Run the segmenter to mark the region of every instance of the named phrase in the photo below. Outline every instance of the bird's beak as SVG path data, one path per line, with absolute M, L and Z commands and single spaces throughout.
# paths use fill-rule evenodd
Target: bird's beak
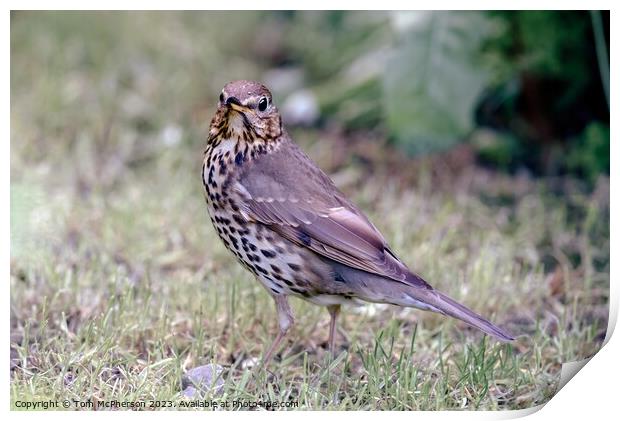
M 228 98 L 226 102 L 226 106 L 228 107 L 228 110 L 233 110 L 240 113 L 243 113 L 249 110 L 247 107 L 243 106 L 237 98 L 231 96 L 231 97 Z
M 228 104 L 229 109 L 242 113 L 246 112 L 250 109 L 239 104 L 233 103 L 229 103 L 231 104 Z

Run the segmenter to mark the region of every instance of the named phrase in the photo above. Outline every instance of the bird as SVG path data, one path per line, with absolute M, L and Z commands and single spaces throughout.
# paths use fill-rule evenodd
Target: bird
M 295 321 L 289 303 L 289 297 L 297 297 L 326 308 L 330 316 L 328 345 L 333 356 L 337 319 L 343 304 L 360 305 L 370 302 L 417 308 L 456 318 L 503 342 L 513 341 L 514 337 L 508 332 L 434 288 L 399 259 L 384 237 L 361 210 L 350 201 L 292 139 L 283 125 L 281 116 L 268 88 L 256 81 L 238 80 L 226 84 L 220 94 L 216 112 L 210 124 L 201 172 L 208 215 L 221 241 L 243 266 L 251 272 L 274 300 L 277 315 L 278 333 L 262 359 L 266 365 Z

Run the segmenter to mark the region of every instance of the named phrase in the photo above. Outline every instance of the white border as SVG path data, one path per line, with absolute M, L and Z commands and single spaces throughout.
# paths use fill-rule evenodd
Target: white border
M 277 0 L 237 0 L 233 2 L 186 0 L 165 1 L 157 0 L 116 0 L 100 1 L 58 0 L 53 2 L 53 9 L 66 10 L 78 9 L 87 10 L 100 10 L 104 9 L 121 10 L 252 10 L 260 9 L 269 10 L 317 10 L 332 9 L 355 10 L 530 10 L 552 10 L 556 9 L 569 10 L 582 10 L 586 9 L 599 10 L 611 10 L 613 2 L 608 0 L 591 0 L 587 2 L 572 0 L 565 0 L 560 4 L 556 1 L 533 0 L 511 1 L 471 0 L 465 3 L 452 0 L 435 0 L 431 2 L 415 2 L 400 0 L 385 0 L 380 2 L 363 0 L 356 1 L 350 0 L 316 0 L 312 2 Z M 36 9 L 50 9 L 51 3 L 39 0 L 32 0 L 14 1 L 8 0 L 9 9 L 19 10 Z

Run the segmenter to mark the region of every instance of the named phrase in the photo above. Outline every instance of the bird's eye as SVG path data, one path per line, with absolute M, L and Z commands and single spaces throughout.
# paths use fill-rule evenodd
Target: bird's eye
M 265 111 L 268 105 L 268 100 L 266 97 L 262 97 L 259 102 L 258 104 L 258 108 L 260 112 Z
M 223 92 L 222 92 L 219 97 L 220 104 L 221 103 L 224 101 L 224 96 Z

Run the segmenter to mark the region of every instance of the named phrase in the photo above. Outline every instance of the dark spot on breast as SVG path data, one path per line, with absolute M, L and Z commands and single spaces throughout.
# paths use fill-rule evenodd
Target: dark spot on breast
M 261 250 L 261 252 L 264 256 L 268 258 L 272 258 L 276 257 L 276 253 L 270 250 Z
M 246 225 L 246 221 L 240 216 L 236 214 L 233 214 L 233 220 L 238 224 L 242 226 Z
M 249 246 L 251 251 L 255 252 L 257 249 L 257 248 L 254 244 L 250 243 Z
M 334 277 L 334 281 L 341 283 L 345 283 L 346 282 L 344 278 L 338 273 L 336 273 Z
M 208 183 L 210 185 L 214 188 L 218 187 L 217 186 L 217 184 L 214 178 L 213 179 L 214 170 L 214 166 L 212 165 L 209 170 Z
M 284 279 L 284 283 L 285 281 L 286 285 L 291 286 L 295 285 L 290 281 L 286 279 Z
M 294 271 L 298 271 L 302 268 L 298 265 L 293 263 L 288 263 L 288 266 Z
M 304 291 L 301 291 L 303 290 L 297 288 L 291 287 L 290 290 L 295 293 L 302 295 L 303 295 Z
M 257 270 L 265 275 L 268 275 L 268 271 L 263 268 L 260 266 L 256 266 L 256 268 Z
M 208 191 L 209 190 L 207 182 L 205 179 L 205 171 L 206 163 L 203 162 L 202 169 L 202 180 L 204 188 Z
M 235 159 L 235 164 L 239 166 L 242 165 L 244 158 L 244 156 L 242 152 L 240 152 L 236 154 Z
M 281 273 L 281 269 L 279 267 L 272 264 L 270 266 L 273 272 L 277 273 Z
M 227 170 L 227 167 L 225 163 L 223 162 L 221 162 L 220 165 L 221 165 L 219 170 L 219 174 L 221 175 L 225 175 Z
M 295 283 L 299 286 L 308 286 L 309 284 L 310 283 L 306 280 L 301 278 L 295 278 Z
M 241 114 L 244 127 L 244 131 L 248 131 L 251 130 L 252 127 L 246 115 L 245 114 Z

